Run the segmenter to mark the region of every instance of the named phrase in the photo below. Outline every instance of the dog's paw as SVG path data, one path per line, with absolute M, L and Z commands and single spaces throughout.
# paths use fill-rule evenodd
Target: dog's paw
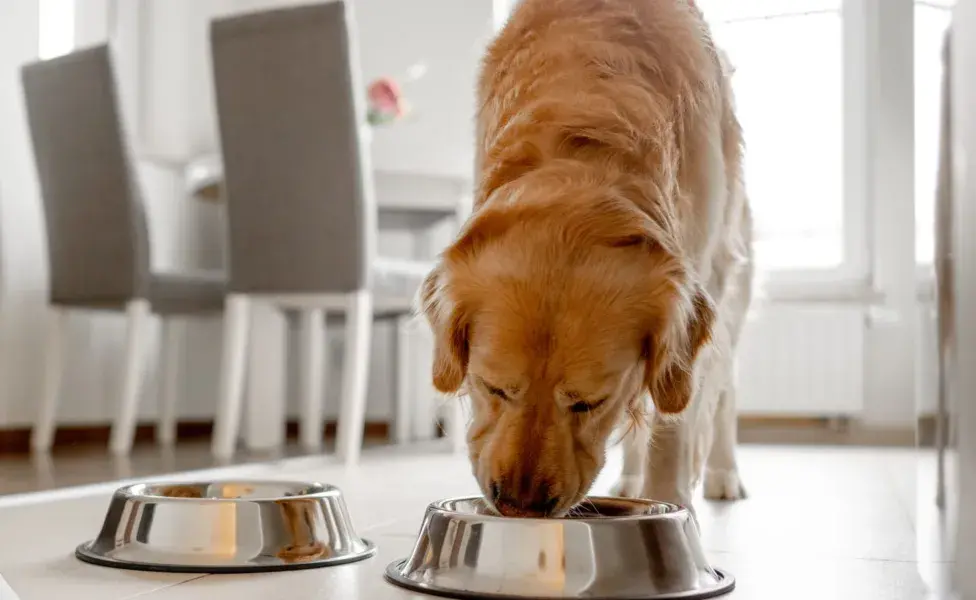
M 736 470 L 720 470 L 708 469 L 705 474 L 703 486 L 704 498 L 711 500 L 717 500 L 732 501 L 744 499 L 748 496 Z
M 619 497 L 632 498 L 639 498 L 643 489 L 643 478 L 639 476 L 627 475 L 621 475 L 618 480 L 611 489 L 611 495 Z

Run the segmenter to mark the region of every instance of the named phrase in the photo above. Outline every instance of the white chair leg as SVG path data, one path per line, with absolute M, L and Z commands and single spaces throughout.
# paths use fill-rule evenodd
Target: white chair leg
M 412 386 L 413 373 L 411 355 L 413 350 L 410 344 L 409 317 L 403 316 L 397 319 L 395 325 L 395 368 L 396 374 L 394 440 L 395 444 L 403 444 L 409 442 L 411 438 L 411 413 L 414 403 L 414 396 Z
M 255 300 L 251 305 L 250 326 L 250 342 L 247 356 L 246 413 L 244 436 L 244 444 L 248 451 L 266 453 L 283 449 L 286 442 L 286 393 L 287 389 L 286 360 L 288 353 L 288 326 L 284 315 L 278 306 L 268 302 Z
M 240 428 L 241 416 L 241 407 L 246 364 L 250 306 L 248 297 L 241 295 L 228 295 L 225 302 L 222 359 L 218 402 L 212 444 L 212 454 L 219 459 L 228 459 L 233 456 Z
M 361 452 L 365 423 L 365 410 L 372 324 L 372 298 L 369 291 L 362 290 L 349 295 L 346 316 L 346 324 L 342 382 L 337 437 L 337 453 L 347 466 L 357 464 Z
M 139 397 L 144 369 L 144 358 L 146 335 L 151 319 L 149 302 L 141 298 L 128 302 L 126 313 L 127 317 L 126 340 L 124 351 L 124 365 L 121 381 L 118 411 L 111 430 L 110 451 L 116 455 L 126 455 L 130 453 L 134 441 Z
M 181 349 L 184 327 L 184 322 L 177 318 L 172 317 L 164 319 L 162 324 L 163 336 L 161 350 L 159 396 L 158 405 L 158 419 L 156 429 L 156 442 L 162 446 L 172 446 L 176 440 L 177 413 L 181 374 L 180 363 L 182 354 Z
M 35 452 L 42 453 L 49 452 L 53 444 L 56 427 L 56 413 L 60 395 L 60 390 L 63 372 L 63 355 L 67 329 L 67 316 L 65 311 L 51 306 L 46 317 L 44 380 L 43 389 L 38 412 L 32 431 L 31 440 L 31 447 Z
M 325 380 L 324 343 L 326 335 L 324 314 L 323 310 L 307 309 L 302 311 L 300 325 L 300 348 L 301 390 L 300 394 L 301 408 L 300 429 L 299 436 L 301 445 L 306 451 L 315 452 L 321 449 L 323 434 L 323 392 Z

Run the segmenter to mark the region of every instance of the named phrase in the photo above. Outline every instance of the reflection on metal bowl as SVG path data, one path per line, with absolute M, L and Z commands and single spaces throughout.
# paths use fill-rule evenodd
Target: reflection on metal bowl
M 315 483 L 253 481 L 137 484 L 121 488 L 113 495 L 101 531 L 95 539 L 78 547 L 75 555 L 82 561 L 109 567 L 138 570 L 199 573 L 240 573 L 324 567 L 364 559 L 376 554 L 373 545 L 356 534 L 340 491 L 336 487 Z
M 390 583 L 416 591 L 455 598 L 516 599 L 586 598 L 592 600 L 696 600 L 722 595 L 734 589 L 734 577 L 710 566 L 701 547 L 697 526 L 690 513 L 679 506 L 651 501 L 617 498 L 590 498 L 564 519 L 520 519 L 495 516 L 480 497 L 443 500 L 429 506 L 412 555 L 389 565 L 385 574 Z

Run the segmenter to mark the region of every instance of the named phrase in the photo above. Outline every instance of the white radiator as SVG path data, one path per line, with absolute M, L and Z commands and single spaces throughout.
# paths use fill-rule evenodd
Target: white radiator
M 865 326 L 864 309 L 854 306 L 829 306 L 786 303 L 773 304 L 755 310 L 744 330 L 738 357 L 738 405 L 740 413 L 782 416 L 836 416 L 855 415 L 863 409 Z

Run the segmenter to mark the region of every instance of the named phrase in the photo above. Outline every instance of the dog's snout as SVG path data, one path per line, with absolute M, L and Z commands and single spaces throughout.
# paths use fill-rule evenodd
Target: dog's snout
M 535 485 L 522 486 L 518 489 L 507 489 L 500 480 L 492 480 L 489 485 L 490 500 L 494 506 L 503 516 L 514 517 L 547 517 L 552 515 L 560 502 L 559 496 L 551 492 L 551 486 L 545 482 Z
M 550 516 L 560 502 L 560 498 L 552 496 L 548 497 L 542 497 L 538 499 L 536 504 L 530 507 L 530 509 L 546 516 Z

